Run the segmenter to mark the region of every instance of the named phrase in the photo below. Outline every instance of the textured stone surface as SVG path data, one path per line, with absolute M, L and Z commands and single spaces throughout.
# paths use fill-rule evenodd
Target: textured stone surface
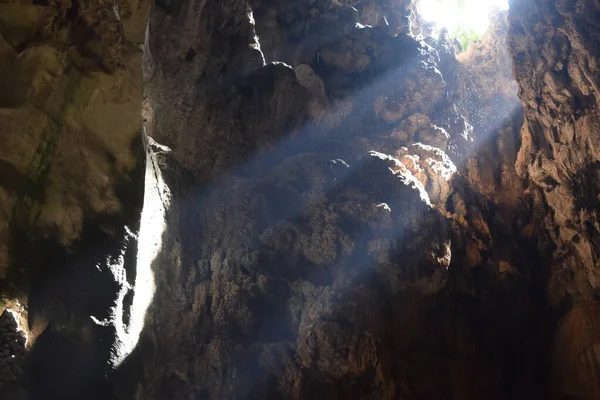
M 267 61 L 281 61 L 294 65 L 315 62 L 320 56 L 320 50 L 354 31 L 357 25 L 382 28 L 391 36 L 410 32 L 427 34 L 428 30 L 421 18 L 415 11 L 415 3 L 409 0 L 388 0 L 378 1 L 372 0 L 310 1 L 252 0 L 250 2 L 257 25 L 257 34 L 260 39 L 261 47 Z M 370 57 L 366 54 L 357 52 L 353 56 L 364 59 Z
M 136 397 L 148 398 L 200 396 L 235 398 L 259 397 L 280 398 L 303 398 L 310 395 L 335 396 L 352 393 L 356 396 L 378 396 L 381 390 L 393 391 L 394 371 L 381 371 L 384 363 L 394 362 L 386 350 L 394 319 L 410 313 L 409 300 L 402 305 L 399 299 L 413 291 L 424 297 L 442 288 L 448 272 L 446 220 L 422 201 L 419 192 L 389 170 L 390 161 L 375 155 L 366 155 L 354 165 L 321 153 L 302 153 L 290 157 L 262 176 L 230 178 L 202 192 L 193 186 L 182 201 L 173 203 L 169 214 L 178 216 L 179 229 L 171 231 L 166 246 L 175 249 L 162 255 L 158 265 L 178 263 L 176 269 L 156 270 L 156 280 L 162 283 L 162 290 L 157 293 L 141 349 L 155 349 L 150 352 L 141 351 L 146 377 Z M 435 251 L 425 253 L 413 252 L 426 239 Z M 195 356 L 184 363 L 181 357 L 183 353 Z M 386 380 L 386 388 L 379 388 L 378 379 Z M 168 339 L 158 332 L 172 332 Z
M 25 354 L 25 350 L 26 338 L 20 328 L 12 311 L 4 310 L 0 317 L 0 386 L 6 385 L 18 379 L 22 372 L 22 365 Z
M 598 46 L 600 35 L 597 19 L 600 9 L 597 3 L 591 1 L 557 2 L 514 1 L 511 16 L 511 34 L 509 42 L 522 101 L 525 108 L 525 123 L 521 132 L 523 142 L 516 165 L 520 174 L 532 181 L 528 191 L 542 227 L 540 249 L 543 255 L 547 278 L 545 282 L 549 304 L 558 321 L 553 350 L 552 362 L 554 389 L 559 395 L 592 400 L 599 396 L 600 379 L 596 370 L 597 356 L 596 299 L 598 291 L 598 254 L 600 233 L 597 212 L 599 202 L 598 193 L 598 123 L 600 116 L 598 109 Z
M 96 264 L 118 249 L 125 223 L 135 229 L 143 187 L 138 184 L 144 161 L 141 139 L 142 121 L 140 114 L 142 95 L 141 49 L 150 3 L 146 1 L 4 1 L 0 3 L 0 172 L 0 311 L 19 300 L 25 306 L 18 314 L 28 320 L 31 343 L 38 340 L 49 347 L 34 352 L 31 365 L 43 372 L 30 374 L 29 387 L 37 387 L 36 398 L 62 392 L 69 399 L 64 374 L 69 375 L 68 386 L 86 386 L 86 391 L 95 391 L 98 386 L 87 378 L 108 358 L 108 349 L 94 353 L 102 337 L 92 334 L 90 314 L 109 306 L 114 293 L 112 285 L 97 274 Z M 49 382 L 55 382 L 55 390 L 50 390 Z M 98 358 L 90 363 L 90 354 Z
M 6 215 L 0 234 L 3 308 L 16 296 L 26 300 L 21 319 L 27 315 L 34 342 L 23 363 L 24 373 L 0 389 L 2 398 L 183 399 L 468 399 L 597 398 L 598 309 L 595 286 L 596 239 L 595 142 L 597 79 L 595 6 L 586 1 L 552 3 L 515 0 L 510 13 L 494 15 L 490 31 L 456 59 L 454 42 L 443 31 L 439 38 L 416 39 L 408 33 L 430 35 L 409 1 L 162 0 L 154 2 L 143 42 L 148 2 L 13 2 L 0 4 L 0 93 L 1 137 L 11 145 L 0 149 L 0 211 Z M 142 117 L 149 137 L 140 136 Z
M 328 10 L 340 30 L 318 46 L 294 43 L 286 32 L 263 38 L 276 16 L 303 24 L 306 36 L 313 26 L 301 6 L 272 12 L 264 19 L 265 4 L 256 7 L 253 26 L 247 9 L 230 0 L 217 7 L 202 3 L 201 14 L 186 13 L 195 2 L 174 2 L 156 9 L 151 19 L 146 68 L 149 72 L 146 112 L 150 133 L 174 149 L 164 160 L 166 181 L 174 190 L 163 247 L 154 268 L 158 288 L 137 353 L 139 384 L 124 390 L 134 398 L 465 398 L 523 398 L 540 394 L 543 371 L 540 306 L 527 266 L 535 257 L 535 243 L 515 241 L 515 212 L 527 224 L 527 211 L 516 198 L 524 188 L 514 169 L 522 112 L 507 68 L 506 51 L 491 39 L 459 63 L 448 40 L 420 42 L 386 28 L 355 25 L 360 14 L 341 6 Z M 214 58 L 214 49 L 231 48 L 233 43 L 244 43 L 240 58 Z M 198 16 L 209 12 L 235 24 L 229 29 L 214 27 Z M 291 65 L 263 64 L 255 53 L 264 49 L 266 61 L 278 56 Z M 494 34 L 506 34 L 506 23 L 500 18 Z M 488 79 L 503 91 L 489 95 Z M 477 61 L 496 50 L 484 66 Z M 459 170 L 469 178 L 452 179 Z M 181 28 L 193 23 L 194 29 L 184 33 Z M 216 46 L 208 48 L 202 42 L 212 40 Z M 481 65 L 475 73 L 468 68 Z
M 123 209 L 116 185 L 126 183 L 136 166 L 136 155 L 132 146 L 140 130 L 139 114 L 141 86 L 141 52 L 136 46 L 143 41 L 143 25 L 149 8 L 145 2 L 123 2 L 121 8 L 113 10 L 112 2 L 83 2 L 52 2 L 46 6 L 30 4 L 39 2 L 10 2 L 1 4 L 1 42 L 2 97 L 0 111 L 2 116 L 0 162 L 2 215 L 2 254 L 6 253 L 8 223 L 41 238 L 52 235 L 62 247 L 72 245 L 82 232 L 84 220 L 121 214 Z M 0 271 L 6 276 L 8 258 L 4 254 Z

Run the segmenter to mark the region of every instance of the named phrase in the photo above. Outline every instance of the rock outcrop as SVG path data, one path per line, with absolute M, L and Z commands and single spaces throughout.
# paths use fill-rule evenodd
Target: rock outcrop
M 293 7 L 258 5 L 253 17 L 249 9 L 234 2 L 211 3 L 172 2 L 153 11 L 146 50 L 147 94 L 145 113 L 151 135 L 174 150 L 163 158 L 167 186 L 174 188 L 163 245 L 166 250 L 155 261 L 154 272 L 158 287 L 136 355 L 140 385 L 128 388 L 131 398 L 447 398 L 502 398 L 538 394 L 543 367 L 542 344 L 538 339 L 541 307 L 528 266 L 536 254 L 535 243 L 510 237 L 517 233 L 515 212 L 527 226 L 527 210 L 518 198 L 525 186 L 514 170 L 522 113 L 502 42 L 492 40 L 494 34 L 506 35 L 506 17 L 499 15 L 496 30 L 458 63 L 452 43 L 445 37 L 421 41 L 385 26 L 360 24 L 359 7 L 331 6 L 327 14 Z M 282 24 L 274 34 L 272 16 L 284 17 L 302 26 L 302 44 Z M 335 35 L 323 36 L 323 28 L 339 28 Z M 491 80 L 503 90 L 489 94 Z M 224 23 L 208 24 L 207 14 Z M 323 26 L 323 14 L 335 22 Z M 486 376 L 474 385 L 471 376 Z M 272 58 L 289 63 L 265 63 Z M 478 57 L 489 57 L 483 66 Z
M 0 155 L 1 171 L 2 244 L 0 271 L 3 277 L 12 272 L 9 267 L 8 234 L 10 229 L 22 231 L 30 242 L 16 243 L 22 248 L 50 236 L 55 243 L 66 248 L 73 246 L 82 235 L 86 221 L 91 220 L 109 230 L 111 223 L 98 221 L 125 213 L 123 200 L 118 198 L 119 185 L 127 185 L 139 163 L 134 143 L 139 142 L 142 75 L 139 67 L 142 53 L 136 45 L 142 43 L 148 5 L 144 2 L 123 2 L 119 7 L 108 1 L 50 2 L 44 6 L 35 1 L 1 3 L 1 37 L 0 42 L 2 78 L 1 85 L 2 138 L 3 144 Z M 12 266 L 15 271 L 27 266 Z
M 21 375 L 23 361 L 25 354 L 25 347 L 27 339 L 12 312 L 8 310 L 4 310 L 0 317 L 0 332 L 1 336 L 0 347 L 0 384 L 4 385 L 9 384 L 17 380 Z
M 514 0 L 509 13 L 495 13 L 489 33 L 460 53 L 445 30 L 436 39 L 411 0 L 293 1 L 223 0 L 97 1 L 20 1 L 0 4 L 0 136 L 7 145 L 0 149 L 0 308 L 13 308 L 23 323 L 28 318 L 28 347 L 7 310 L 0 319 L 0 394 L 5 399 L 133 399 L 465 399 L 598 398 L 600 385 L 596 372 L 597 312 L 595 281 L 598 242 L 597 187 L 597 7 L 590 2 Z
M 143 187 L 144 152 L 141 139 L 142 121 L 140 114 L 143 96 L 141 63 L 145 29 L 150 7 L 149 1 L 4 1 L 0 2 L 0 189 L 0 309 L 10 308 L 29 321 L 30 344 L 36 342 L 28 358 L 27 377 L 23 377 L 36 399 L 62 392 L 69 398 L 68 388 L 79 386 L 93 392 L 104 378 L 104 365 L 109 357 L 110 340 L 97 333 L 89 316 L 108 309 L 116 295 L 110 272 L 101 273 L 96 267 L 108 257 L 119 254 L 125 225 L 137 230 Z M 23 309 L 14 309 L 15 298 L 25 305 Z
M 539 215 L 540 235 L 540 251 L 547 276 L 546 289 L 556 328 L 553 338 L 552 356 L 553 390 L 566 398 L 594 399 L 600 397 L 600 378 L 597 373 L 599 332 L 596 322 L 598 303 L 598 255 L 600 232 L 597 212 L 600 200 L 598 189 L 599 156 L 598 151 L 599 93 L 598 88 L 598 49 L 600 34 L 597 17 L 600 13 L 600 8 L 596 2 L 580 1 L 570 2 L 564 1 L 550 2 L 516 1 L 512 3 L 510 46 L 521 98 L 525 109 L 525 123 L 521 132 L 523 142 L 516 165 L 520 175 L 531 180 L 528 192 L 534 212 Z

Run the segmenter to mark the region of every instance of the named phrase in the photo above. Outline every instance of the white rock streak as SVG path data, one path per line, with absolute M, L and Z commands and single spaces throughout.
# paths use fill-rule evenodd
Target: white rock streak
M 114 305 L 110 311 L 108 319 L 101 321 L 91 315 L 92 320 L 99 325 L 106 326 L 113 326 L 116 331 L 116 337 L 111 358 L 111 363 L 114 368 L 118 367 L 133 350 L 137 344 L 144 325 L 145 316 L 154 294 L 155 288 L 152 266 L 155 259 L 161 250 L 163 233 L 166 228 L 165 213 L 169 205 L 170 193 L 163 180 L 158 164 L 157 155 L 170 151 L 167 147 L 159 145 L 150 138 L 144 135 L 146 151 L 145 191 L 138 242 L 138 251 L 136 263 L 136 275 L 135 282 L 132 286 L 127 280 L 124 256 L 130 240 L 137 238 L 126 226 L 126 233 L 120 253 L 116 260 L 107 260 L 105 267 L 109 269 L 120 288 Z M 130 312 L 130 317 L 127 324 L 122 320 L 125 314 L 124 305 L 124 298 L 130 290 L 134 292 Z M 97 267 L 102 270 L 102 265 Z

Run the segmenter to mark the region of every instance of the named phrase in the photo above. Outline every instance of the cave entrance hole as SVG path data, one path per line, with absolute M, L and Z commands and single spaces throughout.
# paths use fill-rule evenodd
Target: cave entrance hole
M 442 28 L 447 29 L 448 33 L 459 41 L 465 51 L 470 42 L 480 39 L 487 30 L 489 26 L 491 13 L 496 10 L 508 10 L 508 0 L 419 0 L 418 5 L 418 12 L 425 21 L 433 25 L 434 37 L 438 34 Z

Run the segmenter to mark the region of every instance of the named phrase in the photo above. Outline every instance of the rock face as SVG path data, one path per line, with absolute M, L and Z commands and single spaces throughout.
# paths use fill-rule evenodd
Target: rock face
M 529 276 L 528 264 L 537 256 L 535 242 L 514 240 L 516 218 L 525 226 L 530 219 L 518 196 L 525 189 L 514 168 L 522 113 L 502 42 L 491 40 L 494 34 L 506 35 L 506 16 L 499 16 L 495 30 L 459 64 L 448 39 L 420 41 L 387 26 L 368 27 L 360 23 L 360 8 L 330 4 L 326 13 L 300 5 L 283 10 L 281 5 L 261 3 L 252 17 L 247 6 L 231 1 L 214 4 L 181 1 L 156 8 L 151 17 L 146 56 L 148 133 L 173 149 L 163 160 L 166 184 L 173 189 L 162 252 L 153 263 L 157 289 L 134 361 L 139 363 L 139 384 L 122 389 L 133 398 L 464 398 L 522 398 L 542 393 L 544 341 L 538 341 L 543 303 L 535 291 L 536 276 Z M 323 36 L 325 14 L 339 30 L 336 35 Z M 302 24 L 302 45 L 293 40 L 296 24 Z M 285 15 L 291 22 L 264 26 Z M 291 65 L 264 62 L 274 58 Z M 220 23 L 208 23 L 207 14 Z M 472 376 L 486 376 L 474 383 Z M 123 382 L 130 372 L 120 374 Z
M 16 319 L 10 311 L 4 310 L 0 317 L 0 329 L 2 340 L 0 343 L 0 383 L 4 385 L 9 384 L 19 378 L 21 374 L 22 364 L 25 353 L 26 338 L 20 329 Z
M 140 112 L 143 97 L 141 64 L 144 35 L 150 4 L 146 1 L 80 1 L 0 1 L 0 189 L 0 309 L 10 308 L 29 321 L 30 344 L 36 342 L 28 358 L 31 362 L 23 379 L 35 399 L 63 392 L 68 397 L 84 398 L 80 387 L 93 391 L 102 385 L 104 365 L 109 357 L 110 343 L 96 328 L 89 316 L 107 311 L 116 293 L 110 272 L 97 270 L 98 263 L 119 254 L 125 225 L 137 230 L 143 187 L 144 152 L 141 139 L 142 123 Z M 16 298 L 26 307 L 22 310 L 13 309 Z
M 100 221 L 126 212 L 117 186 L 127 184 L 138 162 L 133 144 L 140 132 L 139 111 L 142 78 L 140 70 L 141 52 L 135 44 L 143 42 L 143 29 L 148 9 L 144 2 L 123 3 L 119 8 L 106 1 L 53 2 L 44 6 L 32 1 L 1 3 L 1 34 L 0 43 L 2 79 L 1 83 L 2 145 L 0 164 L 2 214 L 0 272 L 3 277 L 12 272 L 9 267 L 8 234 L 10 229 L 22 231 L 32 243 L 51 236 L 53 241 L 66 248 L 75 245 L 89 219 L 110 230 L 110 223 Z
M 600 378 L 596 371 L 598 339 L 597 315 L 599 227 L 597 212 L 599 203 L 598 182 L 599 162 L 598 149 L 599 137 L 597 128 L 600 115 L 598 109 L 598 44 L 599 36 L 597 16 L 600 11 L 598 4 L 584 1 L 568 2 L 542 2 L 523 1 L 514 2 L 511 23 L 510 46 L 521 96 L 525 109 L 525 123 L 522 130 L 523 142 L 516 165 L 520 174 L 532 181 L 528 190 L 535 212 L 540 215 L 541 234 L 540 247 L 548 277 L 546 284 L 549 304 L 557 321 L 552 350 L 552 371 L 555 392 L 572 398 L 591 399 L 600 397 Z
M 1 398 L 134 399 L 464 399 L 599 398 L 596 356 L 598 306 L 595 299 L 596 222 L 596 37 L 595 6 L 586 1 L 540 4 L 531 0 L 515 0 L 509 13 L 496 13 L 489 32 L 457 57 L 457 48 L 445 32 L 435 39 L 411 1 L 160 0 L 155 2 L 123 1 L 23 1 L 0 4 L 0 130 L 7 145 L 0 152 L 0 262 L 5 308 L 19 299 L 27 306 L 18 313 L 29 318 L 30 347 L 21 367 L 0 368 Z

